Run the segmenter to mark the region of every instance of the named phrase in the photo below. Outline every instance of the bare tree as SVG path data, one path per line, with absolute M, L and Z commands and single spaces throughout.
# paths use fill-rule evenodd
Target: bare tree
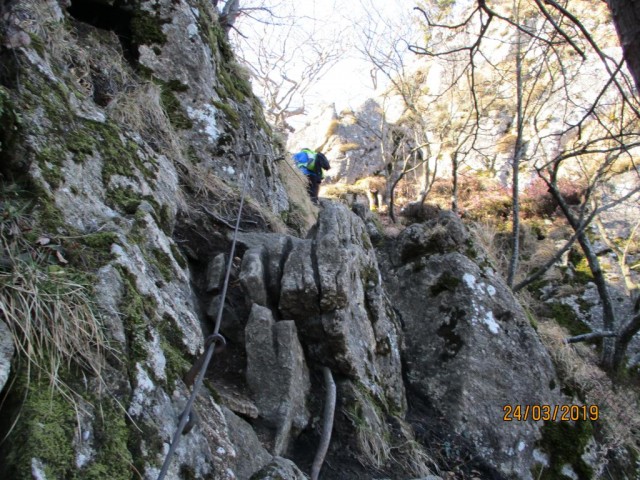
M 240 0 L 227 0 L 224 5 L 220 14 L 220 23 L 223 27 L 227 35 L 231 29 L 234 25 L 237 19 L 240 14 Z
M 372 77 L 377 84 L 379 77 L 384 78 L 387 88 L 384 96 L 388 99 L 394 98 L 399 99 L 402 106 L 402 112 L 396 122 L 396 139 L 390 139 L 395 148 L 389 150 L 387 187 L 388 191 L 390 219 L 395 222 L 394 207 L 394 189 L 407 173 L 416 172 L 422 168 L 421 182 L 422 202 L 437 172 L 437 159 L 432 157 L 425 115 L 425 87 L 418 71 L 409 67 L 413 59 L 409 59 L 408 40 L 413 31 L 409 15 L 394 19 L 389 18 L 369 0 L 363 0 L 362 4 L 367 15 L 357 23 L 355 43 L 355 47 L 366 61 L 372 65 Z
M 306 97 L 310 91 L 329 70 L 335 65 L 343 51 L 343 44 L 335 40 L 341 37 L 333 33 L 330 28 L 322 28 L 322 20 L 304 15 L 298 15 L 293 5 L 280 6 L 254 7 L 233 38 L 237 47 L 239 59 L 249 70 L 258 95 L 264 101 L 267 118 L 278 130 L 285 132 L 294 130 L 287 121 L 292 117 L 306 113 Z
M 492 63 L 487 52 L 497 22 L 504 28 L 512 28 L 518 37 L 526 37 L 536 56 L 533 60 L 521 55 L 519 47 L 516 59 L 516 133 L 512 158 L 512 184 L 514 204 L 514 223 L 518 220 L 518 171 L 523 149 L 524 132 L 530 136 L 527 156 L 537 164 L 537 169 L 575 233 L 574 238 L 581 246 L 590 268 L 602 302 L 604 331 L 618 333 L 614 341 L 604 341 L 602 365 L 614 371 L 621 363 L 628 340 L 640 327 L 636 314 L 630 321 L 617 321 L 605 278 L 585 229 L 594 216 L 589 213 L 591 199 L 603 201 L 597 192 L 612 179 L 612 173 L 623 158 L 633 163 L 633 155 L 627 153 L 638 146 L 638 105 L 631 92 L 630 83 L 622 68 L 622 61 L 604 53 L 597 36 L 578 20 L 579 16 L 553 1 L 534 0 L 536 12 L 528 11 L 526 17 L 519 18 L 514 4 L 510 11 L 500 1 L 490 6 L 487 2 L 479 0 L 460 22 L 442 21 L 443 16 L 432 13 L 431 4 L 425 4 L 419 9 L 428 27 L 450 41 L 428 42 L 410 47 L 414 52 L 436 58 L 465 54 L 472 81 L 472 106 L 481 120 L 483 114 L 477 88 L 477 73 L 484 63 Z M 562 176 L 582 168 L 587 189 L 582 204 L 577 207 L 569 204 L 562 191 L 559 181 Z M 517 228 L 514 226 L 512 259 L 508 282 L 513 285 L 517 271 Z M 600 77 L 596 83 L 592 78 L 586 86 L 579 76 L 585 63 L 592 71 L 600 69 Z M 541 66 L 534 76 L 523 70 L 523 60 Z M 611 205 L 620 199 L 607 199 Z M 600 203 L 597 208 L 607 208 Z

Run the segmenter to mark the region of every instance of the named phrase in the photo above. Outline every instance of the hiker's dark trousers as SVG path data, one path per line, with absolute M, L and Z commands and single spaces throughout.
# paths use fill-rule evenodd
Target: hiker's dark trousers
M 318 197 L 319 189 L 321 182 L 321 178 L 312 174 L 307 176 L 308 180 L 308 192 L 311 199 L 314 203 L 318 203 Z

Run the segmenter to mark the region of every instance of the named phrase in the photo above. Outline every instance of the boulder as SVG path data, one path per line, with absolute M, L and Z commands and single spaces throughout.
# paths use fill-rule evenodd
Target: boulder
M 284 268 L 281 293 L 285 294 L 285 285 L 301 285 L 295 281 L 302 269 L 317 272 L 317 289 L 320 299 L 308 309 L 289 310 L 306 345 L 309 358 L 314 364 L 329 366 L 334 372 L 347 376 L 357 381 L 369 391 L 370 395 L 385 404 L 393 405 L 398 411 L 403 411 L 406 403 L 402 381 L 398 331 L 393 311 L 380 284 L 380 276 L 376 259 L 365 225 L 360 218 L 343 205 L 322 200 L 322 207 L 313 241 L 306 241 L 312 250 L 305 258 L 306 266 L 296 270 Z M 319 316 L 318 307 L 322 312 Z M 292 255 L 296 252 L 295 246 Z
M 474 455 L 499 476 L 529 479 L 533 464 L 535 443 L 541 437 L 540 426 L 534 422 L 503 422 L 504 405 L 551 405 L 560 403 L 561 397 L 555 386 L 557 382 L 550 358 L 520 305 L 502 279 L 486 264 L 482 267 L 457 251 L 469 248 L 467 235 L 460 221 L 450 216 L 447 222 L 429 223 L 409 227 L 402 233 L 396 245 L 395 257 L 405 260 L 404 264 L 385 273 L 386 285 L 394 307 L 402 317 L 406 344 L 404 352 L 407 380 L 412 392 L 422 401 L 431 406 L 430 417 L 442 419 L 441 428 L 448 433 L 450 440 L 468 445 Z M 407 245 L 411 245 L 411 255 L 407 255 Z M 435 253 L 436 245 L 445 253 Z M 440 230 L 436 235 L 429 228 Z
M 275 322 L 270 309 L 254 304 L 246 327 L 247 381 L 262 418 L 272 427 L 276 429 L 273 452 L 277 455 L 285 451 L 288 445 L 290 437 L 301 431 L 309 421 L 309 414 L 306 403 L 310 387 L 310 381 L 302 347 L 298 339 L 294 321 L 283 321 Z
M 292 249 L 285 262 L 281 279 L 280 291 L 279 308 L 281 315 L 286 318 L 295 318 L 302 317 L 306 318 L 311 315 L 317 315 L 320 311 L 320 296 L 319 287 L 315 277 L 312 253 L 314 248 L 311 241 L 294 241 Z
M 243 256 L 239 278 L 244 291 L 250 303 L 251 302 L 263 306 L 267 306 L 267 290 L 265 274 L 265 270 L 263 264 L 263 259 L 264 249 L 260 248 L 248 250 Z
M 225 417 L 229 433 L 229 437 L 235 448 L 235 459 L 233 463 L 233 469 L 237 479 L 246 479 L 268 464 L 273 458 L 262 445 L 251 425 L 228 409 L 224 407 L 222 409 Z
M 385 411 L 402 417 L 407 408 L 401 367 L 399 329 L 392 306 L 381 284 L 381 279 L 372 245 L 362 220 L 343 205 L 323 201 L 318 223 L 308 239 L 284 238 L 277 234 L 242 234 L 241 239 L 248 252 L 263 246 L 267 254 L 260 257 L 270 286 L 269 292 L 280 292 L 280 297 L 271 298 L 271 305 L 278 305 L 277 313 L 254 305 L 245 333 L 247 356 L 247 379 L 253 391 L 262 393 L 254 398 L 263 418 L 269 418 L 275 429 L 284 423 L 277 409 L 277 399 L 289 395 L 272 391 L 288 388 L 283 380 L 270 380 L 268 364 L 274 363 L 280 348 L 276 333 L 289 322 L 273 322 L 272 317 L 292 319 L 303 343 L 307 362 L 314 366 L 328 366 L 337 377 L 348 377 L 350 385 L 365 392 L 357 400 L 360 409 Z M 373 435 L 383 435 L 385 430 L 373 428 Z
M 309 478 L 291 461 L 281 457 L 274 457 L 270 463 L 254 475 L 250 477 L 250 480 L 306 480 Z
M 224 281 L 227 263 L 225 254 L 221 253 L 213 258 L 207 265 L 206 280 L 206 286 L 205 288 L 207 292 L 217 292 L 222 289 Z
M 437 217 L 426 222 L 413 224 L 406 228 L 398 238 L 394 252 L 394 263 L 398 265 L 409 262 L 414 258 L 433 253 L 443 253 L 451 251 L 458 251 L 466 254 L 469 247 L 469 234 L 457 215 L 450 211 L 441 211 Z
M 262 258 L 263 262 L 263 269 L 266 277 L 267 293 L 270 300 L 276 303 L 280 297 L 281 291 L 281 280 L 286 261 L 290 253 L 293 246 L 293 238 L 287 235 L 268 233 L 261 233 L 253 232 L 247 233 L 241 232 L 238 236 L 238 244 L 250 251 L 257 248 L 264 252 L 266 252 Z
M 400 215 L 408 224 L 418 222 L 423 222 L 437 218 L 442 209 L 439 205 L 431 203 L 415 202 L 409 202 L 401 208 Z

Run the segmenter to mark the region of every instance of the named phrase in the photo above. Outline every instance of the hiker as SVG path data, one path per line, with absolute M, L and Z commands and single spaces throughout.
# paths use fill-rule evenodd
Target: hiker
M 293 158 L 296 165 L 308 179 L 308 186 L 307 190 L 313 203 L 317 205 L 319 201 L 318 198 L 319 187 L 324 177 L 324 170 L 329 170 L 330 166 L 329 162 L 325 155 L 320 152 L 314 151 L 304 147 L 300 152 L 296 153 Z

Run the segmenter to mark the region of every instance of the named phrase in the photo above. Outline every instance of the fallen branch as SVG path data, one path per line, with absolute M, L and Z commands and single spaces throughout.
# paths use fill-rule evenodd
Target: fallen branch
M 202 210 L 210 216 L 216 221 L 226 226 L 231 229 L 235 229 L 235 226 L 231 224 L 227 221 L 221 217 L 217 215 L 205 207 L 201 206 Z M 239 228 L 238 229 L 239 231 L 243 231 L 243 229 Z
M 326 391 L 323 419 L 323 425 L 320 443 L 313 462 L 311 476 L 311 480 L 317 480 L 329 446 L 332 432 L 336 401 L 336 386 L 329 368 L 323 367 L 323 372 Z
M 596 339 L 608 337 L 616 337 L 617 333 L 610 331 L 603 331 L 599 332 L 593 332 L 585 334 L 579 335 L 565 339 L 564 342 L 568 344 L 573 343 L 584 342 Z

